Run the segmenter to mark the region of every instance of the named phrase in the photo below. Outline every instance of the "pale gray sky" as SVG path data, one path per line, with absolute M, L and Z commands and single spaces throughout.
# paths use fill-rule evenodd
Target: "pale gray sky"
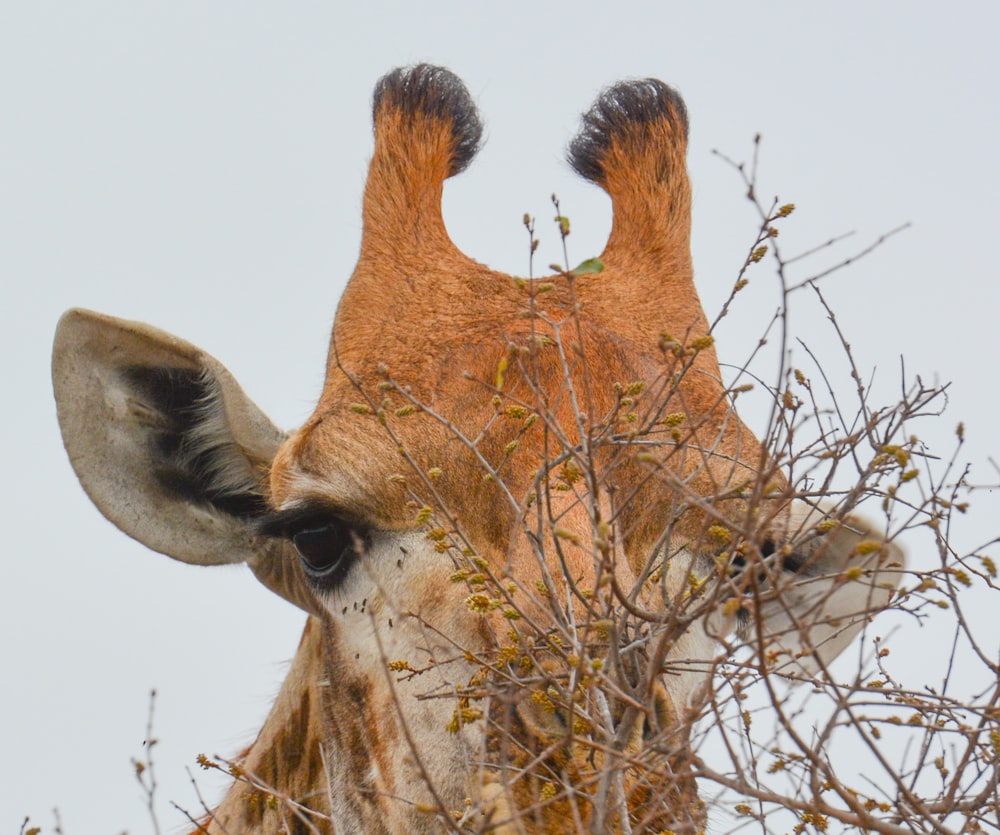
M 996 481 L 985 456 L 999 454 L 995 360 L 998 350 L 997 196 L 1000 192 L 997 7 L 986 3 L 881 2 L 877 3 L 587 3 L 384 3 L 134 2 L 0 2 L 0 338 L 8 366 L 3 426 L 10 445 L 1 512 L 8 541 L 0 594 L 0 832 L 16 832 L 25 814 L 49 828 L 57 805 L 67 834 L 152 831 L 128 759 L 142 752 L 149 689 L 156 687 L 161 819 L 171 828 L 184 822 L 167 801 L 197 806 L 183 770 L 199 752 L 233 754 L 256 732 L 294 649 L 304 616 L 260 587 L 244 569 L 196 569 L 148 552 L 106 523 L 80 491 L 59 442 L 48 372 L 51 334 L 63 309 L 82 306 L 155 324 L 201 346 L 223 361 L 277 424 L 291 428 L 307 416 L 319 391 L 330 322 L 359 243 L 361 189 L 371 145 L 368 104 L 375 79 L 394 66 L 425 60 L 448 66 L 464 78 L 484 114 L 488 141 L 478 160 L 446 189 L 446 218 L 455 241 L 470 255 L 502 270 L 527 272 L 523 213 L 539 216 L 543 265 L 560 257 L 548 196 L 556 191 L 573 223 L 573 260 L 598 254 L 610 225 L 608 200 L 569 171 L 562 152 L 599 88 L 622 77 L 657 75 L 683 92 L 691 115 L 690 168 L 695 190 L 694 253 L 699 288 L 710 316 L 719 308 L 752 239 L 756 221 L 738 180 L 710 149 L 746 159 L 755 133 L 762 132 L 762 188 L 799 206 L 781 234 L 787 252 L 802 250 L 843 232 L 858 232 L 831 257 L 844 257 L 904 221 L 914 226 L 866 260 L 828 281 L 827 292 L 863 368 L 876 368 L 884 393 L 895 394 L 901 354 L 910 372 L 954 383 L 948 415 L 919 431 L 944 454 L 950 453 L 955 423 L 965 421 L 974 480 Z M 777 304 L 774 280 L 763 266 L 718 335 L 722 360 L 742 362 Z M 836 352 L 820 311 L 803 296 L 791 323 L 819 352 Z M 996 501 L 977 499 L 959 541 L 969 548 L 998 534 Z M 912 638 L 917 660 L 950 637 L 931 626 Z M 205 795 L 216 798 L 221 783 L 199 774 Z

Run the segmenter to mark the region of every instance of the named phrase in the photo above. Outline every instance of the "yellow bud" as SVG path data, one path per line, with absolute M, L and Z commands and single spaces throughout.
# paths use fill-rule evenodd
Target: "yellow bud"
M 564 528 L 556 527 L 553 531 L 554 536 L 560 539 L 564 539 L 569 541 L 578 546 L 580 542 L 580 537 L 575 533 Z
M 718 543 L 724 544 L 731 541 L 731 533 L 727 528 L 721 525 L 711 525 L 707 530 L 708 537 Z
M 692 341 L 690 345 L 692 349 L 699 351 L 704 350 L 710 347 L 714 344 L 714 338 L 711 334 L 707 334 Z

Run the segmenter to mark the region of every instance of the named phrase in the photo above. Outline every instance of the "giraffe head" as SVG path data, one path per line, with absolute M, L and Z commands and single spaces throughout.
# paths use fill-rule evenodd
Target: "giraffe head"
M 703 819 L 685 743 L 689 725 L 723 638 L 741 630 L 773 667 L 800 674 L 830 661 L 890 595 L 900 553 L 857 520 L 797 499 L 752 432 L 737 418 L 720 374 L 710 327 L 694 287 L 690 253 L 690 190 L 685 165 L 687 114 L 678 94 L 655 79 L 621 83 L 602 93 L 570 148 L 571 165 L 612 197 L 613 229 L 599 261 L 540 279 L 496 273 L 459 252 L 447 235 L 440 210 L 444 181 L 467 166 L 479 146 L 482 124 L 465 86 L 447 70 L 424 65 L 389 73 L 373 95 L 375 146 L 364 197 L 362 252 L 336 312 L 322 394 L 311 418 L 288 436 L 275 429 L 216 360 L 175 338 L 141 325 L 80 311 L 66 313 L 56 337 L 53 380 L 64 439 L 77 474 L 100 510 L 129 534 L 176 559 L 199 564 L 246 562 L 266 586 L 313 616 L 285 696 L 298 719 L 293 733 L 273 713 L 258 744 L 277 754 L 272 777 L 297 798 L 328 811 L 338 832 L 439 832 L 445 817 L 491 831 L 698 830 Z

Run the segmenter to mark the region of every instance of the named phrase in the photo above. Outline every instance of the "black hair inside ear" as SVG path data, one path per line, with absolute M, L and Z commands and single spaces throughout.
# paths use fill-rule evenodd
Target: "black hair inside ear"
M 219 429 L 224 425 L 223 405 L 217 384 L 212 377 L 196 369 L 170 367 L 132 366 L 122 372 L 130 393 L 145 407 L 142 412 L 148 429 L 150 466 L 165 491 L 193 503 L 207 505 L 224 514 L 245 519 L 257 518 L 268 511 L 269 505 L 262 481 L 255 472 L 254 464 L 226 432 Z

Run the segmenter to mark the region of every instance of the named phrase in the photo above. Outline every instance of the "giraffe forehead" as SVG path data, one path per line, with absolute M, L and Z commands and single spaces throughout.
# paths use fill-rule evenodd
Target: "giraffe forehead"
M 533 332 L 520 320 L 512 320 L 512 331 L 480 340 L 466 334 L 443 340 L 445 346 L 429 351 L 424 343 L 401 339 L 387 353 L 357 351 L 332 359 L 324 392 L 310 420 L 287 441 L 272 465 L 272 495 L 277 505 L 311 494 L 334 502 L 383 510 L 397 507 L 403 477 L 431 475 L 442 495 L 458 498 L 458 510 L 474 506 L 483 492 L 478 486 L 502 457 L 504 477 L 515 494 L 525 489 L 532 473 L 553 453 L 552 438 L 545 438 L 545 426 L 558 429 L 573 444 L 577 432 L 575 411 L 581 407 L 570 389 L 587 390 L 588 402 L 582 406 L 600 417 L 611 412 L 623 388 L 641 378 L 653 379 L 662 372 L 656 358 L 584 318 L 567 338 L 543 326 Z M 517 455 L 502 452 L 510 443 L 517 442 Z

